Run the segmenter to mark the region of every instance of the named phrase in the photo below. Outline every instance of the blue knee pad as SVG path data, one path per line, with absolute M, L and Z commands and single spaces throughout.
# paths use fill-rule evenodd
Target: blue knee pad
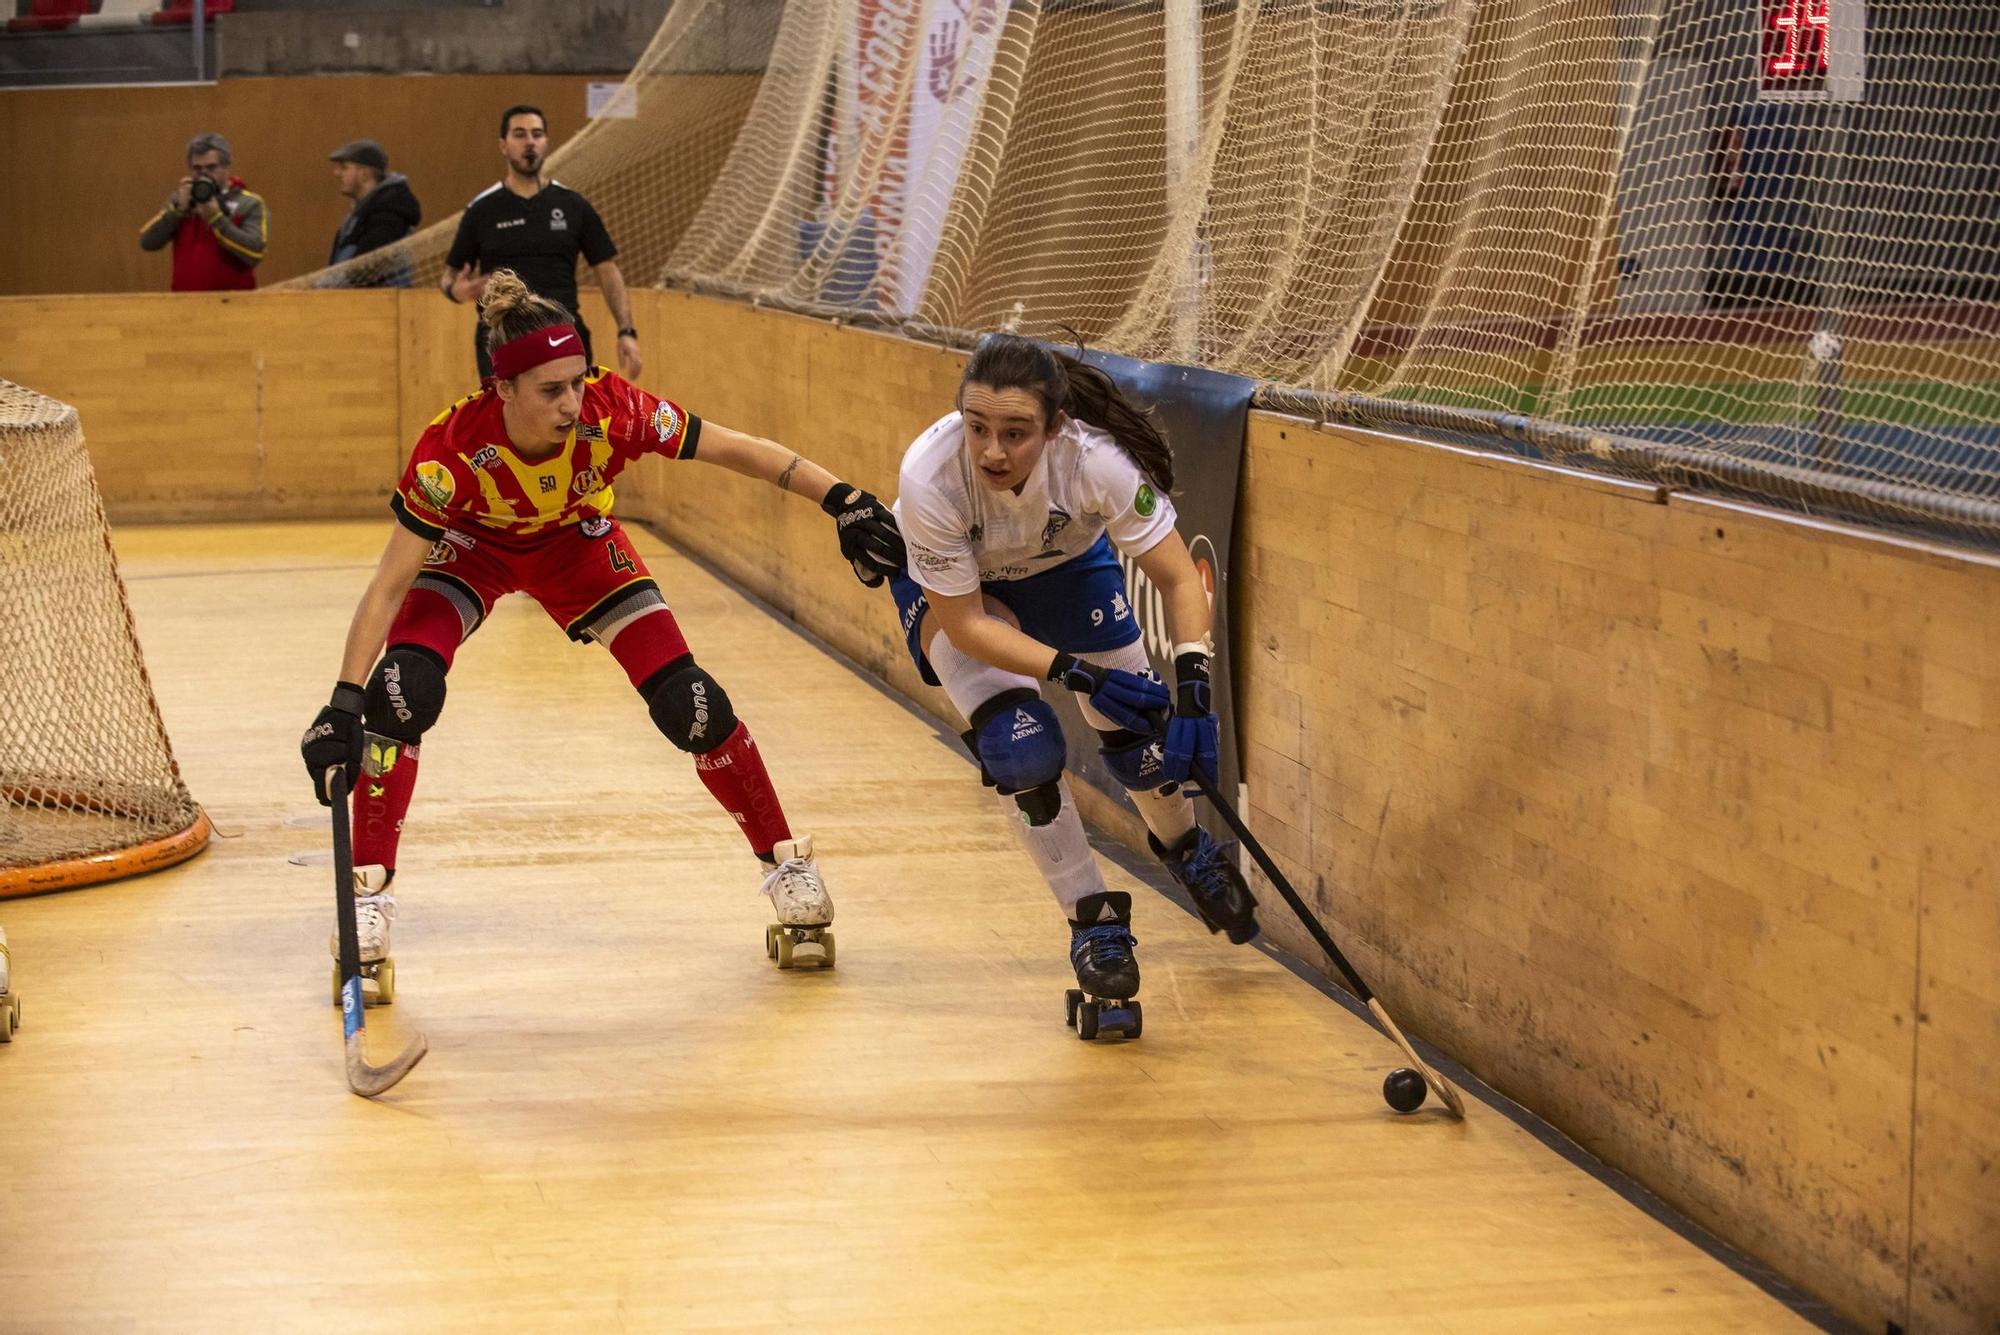
M 1129 792 L 1157 792 L 1169 790 L 1175 786 L 1163 778 L 1164 757 L 1160 739 L 1123 730 L 1100 732 L 1101 744 L 1100 755 L 1107 769 Z
M 1032 826 L 1051 823 L 1060 812 L 1060 793 L 1056 785 L 1064 770 L 1066 750 L 1060 723 L 1052 707 L 1033 690 L 1020 688 L 998 694 L 974 711 L 972 719 L 975 749 L 983 770 L 1002 794 L 1013 796 Z
M 406 645 L 392 646 L 375 667 L 364 693 L 367 731 L 408 744 L 417 743 L 439 718 L 446 696 L 446 668 L 436 652 L 424 646 Z

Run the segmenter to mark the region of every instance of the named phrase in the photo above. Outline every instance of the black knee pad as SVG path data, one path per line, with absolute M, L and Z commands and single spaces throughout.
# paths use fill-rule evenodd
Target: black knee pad
M 651 718 L 664 736 L 677 748 L 693 754 L 704 754 L 722 745 L 736 729 L 737 720 L 728 697 L 720 685 L 687 654 L 661 668 L 641 686 L 641 695 L 646 699 Z
M 365 690 L 365 718 L 368 731 L 406 743 L 415 743 L 437 722 L 446 699 L 446 663 L 434 650 L 418 645 L 393 645 L 375 667 Z

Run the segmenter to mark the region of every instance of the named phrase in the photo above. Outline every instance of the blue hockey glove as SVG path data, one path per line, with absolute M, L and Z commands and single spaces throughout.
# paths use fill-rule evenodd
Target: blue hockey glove
M 1212 705 L 1209 658 L 1206 653 L 1190 652 L 1177 655 L 1175 662 L 1177 684 L 1175 714 L 1167 722 L 1164 735 L 1162 779 L 1176 783 L 1186 782 L 1197 771 L 1212 784 L 1218 782 L 1219 742 L 1219 722 Z
M 1087 696 L 1094 708 L 1117 726 L 1136 733 L 1149 734 L 1157 731 L 1151 717 L 1166 709 L 1172 699 L 1163 683 L 1150 675 L 1142 675 L 1087 662 L 1067 653 L 1058 653 L 1052 661 L 1047 678 L 1076 693 Z

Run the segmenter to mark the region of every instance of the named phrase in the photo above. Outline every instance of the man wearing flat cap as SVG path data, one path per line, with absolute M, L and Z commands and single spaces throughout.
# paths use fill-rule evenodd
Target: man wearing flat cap
M 333 242 L 328 264 L 337 264 L 401 240 L 413 231 L 421 219 L 421 207 L 403 175 L 389 171 L 387 155 L 376 141 L 362 139 L 346 143 L 329 155 L 339 193 L 354 201 Z M 359 265 L 346 275 L 346 286 L 410 286 L 410 267 L 406 257 L 377 265 Z

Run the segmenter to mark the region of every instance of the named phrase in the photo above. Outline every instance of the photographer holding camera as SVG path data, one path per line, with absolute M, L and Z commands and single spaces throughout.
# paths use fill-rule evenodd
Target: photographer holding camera
M 268 237 L 267 210 L 261 197 L 247 190 L 242 180 L 232 174 L 229 144 L 221 135 L 210 132 L 194 136 L 187 148 L 188 173 L 160 212 L 143 227 L 139 242 L 142 249 L 153 252 L 173 243 L 172 287 L 174 291 L 246 290 L 256 288 L 254 269 L 266 252 Z

